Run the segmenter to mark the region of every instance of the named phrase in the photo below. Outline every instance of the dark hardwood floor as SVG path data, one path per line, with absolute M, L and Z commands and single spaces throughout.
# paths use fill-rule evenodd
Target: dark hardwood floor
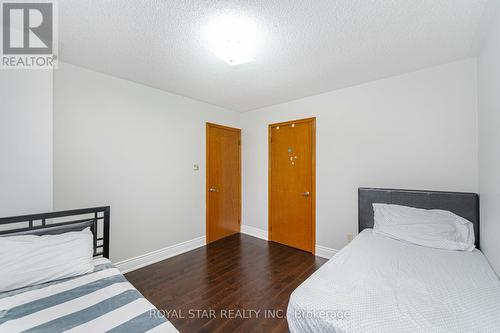
M 149 300 L 160 310 L 165 310 L 167 317 L 180 332 L 288 332 L 285 315 L 290 294 L 295 288 L 323 264 L 326 260 L 302 251 L 278 244 L 265 241 L 242 234 L 237 234 L 189 252 L 154 264 L 126 274 L 126 278 Z

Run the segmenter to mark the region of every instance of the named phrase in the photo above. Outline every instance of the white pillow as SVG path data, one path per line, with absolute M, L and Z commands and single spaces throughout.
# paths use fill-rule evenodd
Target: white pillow
M 474 229 L 473 224 L 469 221 L 448 211 L 442 210 L 427 210 L 397 205 L 373 203 L 374 213 L 374 232 L 387 235 L 393 238 L 428 247 L 443 249 L 472 251 L 475 247 Z
M 69 277 L 85 274 L 93 271 L 93 236 L 89 228 L 82 231 L 64 233 L 57 235 L 45 235 L 41 236 L 31 235 L 0 237 L 0 291 L 2 292 Z

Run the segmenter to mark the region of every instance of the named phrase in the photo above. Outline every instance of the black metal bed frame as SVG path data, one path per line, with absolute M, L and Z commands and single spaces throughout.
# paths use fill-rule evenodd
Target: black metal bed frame
M 58 234 L 66 232 L 82 230 L 89 227 L 93 234 L 93 239 L 94 257 L 104 256 L 103 257 L 109 258 L 110 206 L 104 206 L 102 207 L 88 208 L 36 214 L 0 218 L 0 237 L 4 236 L 25 235 L 35 235 Z M 9 225 L 13 225 L 17 225 L 9 229 Z M 81 216 L 86 214 L 86 218 Z M 20 224 L 25 224 L 22 226 L 17 226 Z

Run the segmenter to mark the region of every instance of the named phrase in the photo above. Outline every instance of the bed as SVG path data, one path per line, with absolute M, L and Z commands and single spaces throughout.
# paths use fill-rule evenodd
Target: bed
M 79 231 L 89 227 L 92 232 L 94 256 L 93 262 L 94 268 L 92 272 L 75 277 L 58 280 L 0 293 L 0 332 L 106 332 L 177 332 L 173 325 L 160 315 L 156 308 L 141 295 L 109 261 L 109 235 L 110 207 L 105 207 L 92 208 L 6 218 L 0 218 L 0 236 L 61 234 L 72 231 Z
M 476 232 L 476 247 L 479 248 L 479 203 L 477 194 L 463 193 L 361 188 L 359 192 L 359 235 L 326 263 L 293 292 L 290 298 L 287 315 L 290 332 L 500 332 L 500 281 L 489 265 L 483 254 L 477 249 L 470 252 L 437 249 L 412 244 L 373 233 L 373 203 L 389 203 L 427 209 L 441 209 L 450 211 L 471 221 Z

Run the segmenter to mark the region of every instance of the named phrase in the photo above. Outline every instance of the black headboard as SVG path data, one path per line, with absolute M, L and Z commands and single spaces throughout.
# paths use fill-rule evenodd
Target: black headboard
M 426 209 L 436 209 L 447 210 L 468 220 L 473 223 L 475 236 L 476 247 L 479 248 L 479 198 L 478 194 L 472 193 L 452 192 L 430 191 L 395 189 L 369 188 L 358 188 L 358 231 L 360 232 L 366 228 L 373 228 L 374 220 L 373 203 L 379 203 L 394 204 Z
M 103 257 L 109 258 L 109 238 L 110 206 L 72 210 L 37 214 L 0 218 L 0 236 L 31 235 L 37 235 L 58 234 L 73 231 L 79 231 L 84 229 L 90 227 L 94 237 L 94 257 L 104 256 Z

